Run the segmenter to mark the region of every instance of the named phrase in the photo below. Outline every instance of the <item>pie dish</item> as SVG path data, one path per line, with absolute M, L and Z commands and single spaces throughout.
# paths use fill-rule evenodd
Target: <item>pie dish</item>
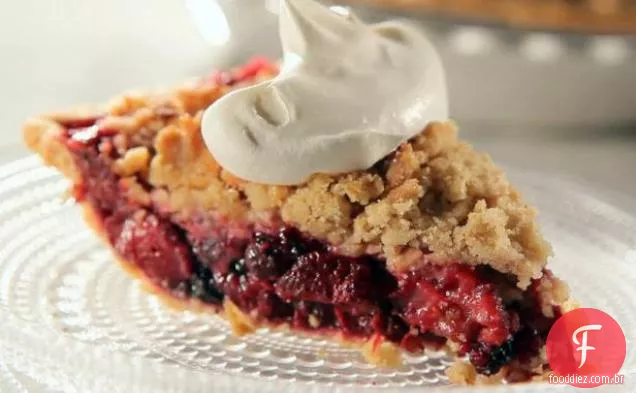
M 636 3 L 632 0 L 579 0 L 575 1 L 561 0 L 486 0 L 482 1 L 460 0 L 346 0 L 347 3 L 363 3 L 406 10 L 410 12 L 423 11 L 432 11 L 453 16 L 473 18 L 491 22 L 502 22 L 517 27 L 543 29 L 572 30 L 587 32 L 610 33 L 636 33 Z
M 201 112 L 216 100 L 234 89 L 275 76 L 278 66 L 260 58 L 232 71 L 216 73 L 166 92 L 125 95 L 105 106 L 44 115 L 28 120 L 24 127 L 25 144 L 72 181 L 71 194 L 82 206 L 87 222 L 109 246 L 124 268 L 170 303 L 182 308 L 219 313 L 228 319 L 236 334 L 245 334 L 262 325 L 333 338 L 361 348 L 369 361 L 384 366 L 398 365 L 400 351 L 419 352 L 429 348 L 448 350 L 458 361 L 446 373 L 456 383 L 516 382 L 542 378 L 549 370 L 542 347 L 552 323 L 573 305 L 566 285 L 545 268 L 551 249 L 540 233 L 532 206 L 527 205 L 488 156 L 475 152 L 467 143 L 458 140 L 453 122 L 435 122 L 369 169 L 337 175 L 317 174 L 298 186 L 270 186 L 242 180 L 221 167 L 204 146 L 200 128 Z

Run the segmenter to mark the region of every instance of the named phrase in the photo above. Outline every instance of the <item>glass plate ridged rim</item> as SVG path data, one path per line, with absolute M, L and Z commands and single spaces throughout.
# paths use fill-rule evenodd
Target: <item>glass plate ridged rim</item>
M 241 338 L 232 337 L 226 323 L 217 317 L 167 309 L 120 270 L 108 252 L 85 227 L 73 202 L 62 198 L 67 182 L 53 170 L 43 167 L 36 158 L 30 157 L 0 167 L 0 349 L 4 362 L 14 369 L 51 388 L 70 392 L 195 392 L 212 386 L 216 391 L 230 390 L 267 392 L 290 391 L 318 392 L 327 390 L 362 391 L 402 388 L 406 391 L 462 391 L 467 388 L 444 386 L 443 370 L 449 361 L 441 354 L 405 356 L 405 366 L 396 370 L 379 369 L 365 363 L 357 351 L 328 341 L 266 330 Z M 585 187 L 552 176 L 516 169 L 508 174 L 542 211 L 542 224 L 546 236 L 553 241 L 556 255 L 550 266 L 560 275 L 568 280 L 577 299 L 584 305 L 605 310 L 620 321 L 628 342 L 628 354 L 622 371 L 628 382 L 636 377 L 636 308 L 633 301 L 636 295 L 636 231 L 636 218 L 596 197 Z M 544 391 L 551 388 L 545 384 L 495 388 L 489 387 L 487 391 Z M 606 387 L 620 392 L 627 386 Z

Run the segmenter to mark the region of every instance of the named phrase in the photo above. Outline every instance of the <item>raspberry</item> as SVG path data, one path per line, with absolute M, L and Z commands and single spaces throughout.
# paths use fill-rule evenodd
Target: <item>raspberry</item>
M 175 229 L 168 223 L 159 219 L 153 214 L 140 210 L 124 222 L 122 230 L 116 242 L 115 247 L 122 256 L 136 265 L 154 282 L 168 288 L 174 288 L 182 282 L 189 280 L 193 273 L 193 269 L 188 249 L 183 243 Z

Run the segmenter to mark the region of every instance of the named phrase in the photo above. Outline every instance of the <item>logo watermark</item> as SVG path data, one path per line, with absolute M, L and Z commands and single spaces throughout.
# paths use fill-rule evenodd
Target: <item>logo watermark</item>
M 611 316 L 600 310 L 588 308 L 581 308 L 566 313 L 557 320 L 549 332 L 546 344 L 546 352 L 549 363 L 554 373 L 549 375 L 548 382 L 552 384 L 567 384 L 578 387 L 594 387 L 606 384 L 624 384 L 624 376 L 618 373 L 625 359 L 626 351 L 626 342 L 624 334 L 618 323 Z
M 587 345 L 588 331 L 591 330 L 600 330 L 602 327 L 602 325 L 585 325 L 575 330 L 572 336 L 572 339 L 575 344 L 581 344 L 576 350 L 578 351 L 582 351 L 581 362 L 578 368 L 581 368 L 585 364 L 587 351 L 591 350 L 595 350 L 595 348 Z M 578 342 L 577 334 L 582 332 L 582 343 Z
M 548 384 L 568 384 L 572 385 L 576 384 L 581 385 L 587 385 L 591 387 L 608 384 L 624 384 L 624 375 L 620 374 L 615 374 L 614 376 L 600 375 L 583 375 L 573 374 L 562 376 L 563 375 L 550 374 L 548 377 Z

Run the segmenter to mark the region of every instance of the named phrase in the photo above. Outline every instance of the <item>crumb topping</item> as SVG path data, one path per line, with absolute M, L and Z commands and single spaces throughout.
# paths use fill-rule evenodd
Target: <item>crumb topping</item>
M 233 88 L 208 80 L 203 80 L 166 93 L 128 95 L 115 100 L 108 108 L 94 110 L 90 116 L 99 117 L 98 126 L 118 133 L 113 140 L 120 158 L 115 161 L 113 170 L 122 176 L 130 197 L 142 204 L 153 203 L 176 216 L 185 216 L 200 211 L 215 211 L 234 219 L 252 219 L 268 212 L 310 235 L 325 240 L 349 254 L 369 253 L 385 257 L 390 270 L 403 271 L 425 263 L 449 263 L 486 264 L 499 271 L 517 276 L 519 287 L 526 288 L 532 278 L 538 278 L 550 252 L 550 246 L 541 236 L 535 219 L 536 211 L 525 203 L 488 156 L 474 151 L 471 146 L 457 138 L 456 126 L 452 122 L 434 123 L 368 170 L 337 175 L 315 175 L 307 183 L 296 186 L 275 186 L 252 183 L 238 178 L 222 168 L 207 150 L 201 137 L 200 124 L 202 111 L 214 101 Z M 78 180 L 72 159 L 59 139 L 67 122 L 74 119 L 73 112 L 29 120 L 24 129 L 26 144 L 43 156 L 46 162 L 59 168 L 74 181 Z M 269 71 L 255 76 L 256 80 L 272 76 Z M 150 191 L 139 182 L 152 186 Z

